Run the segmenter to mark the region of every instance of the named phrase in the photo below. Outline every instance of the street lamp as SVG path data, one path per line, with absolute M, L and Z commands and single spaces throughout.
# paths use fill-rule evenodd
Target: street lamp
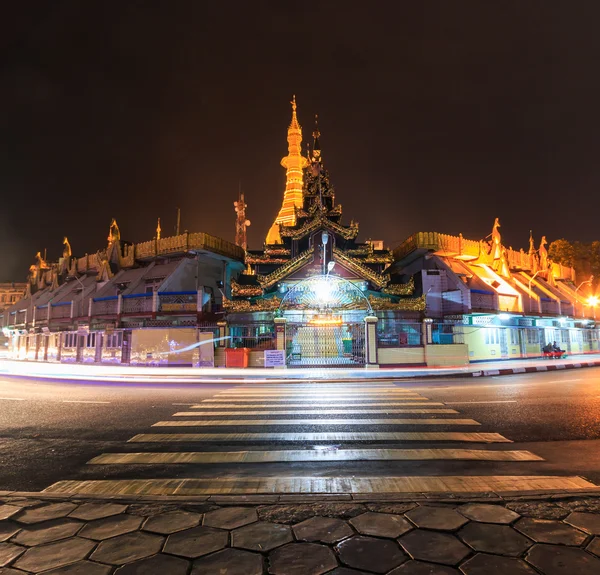
M 592 274 L 589 279 L 582 282 L 578 286 L 575 291 L 574 312 L 574 318 L 575 316 L 575 308 L 577 300 L 577 293 L 580 288 L 585 284 L 587 284 L 591 285 L 592 281 L 593 281 L 594 277 Z M 584 317 L 584 304 L 582 303 L 581 309 L 582 317 Z
M 530 278 L 529 283 L 529 288 L 528 288 L 530 300 L 530 315 L 531 313 L 532 302 L 531 293 L 531 287 L 532 283 L 535 278 L 542 270 L 537 270 L 534 275 Z
M 81 280 L 77 277 L 73 276 L 76 281 L 80 284 L 81 288 L 81 296 L 80 307 L 81 307 L 80 311 L 80 315 L 77 316 L 79 317 L 83 317 L 83 303 L 85 287 Z
M 321 238 L 322 239 L 323 253 L 323 275 L 326 275 L 327 263 L 326 258 L 327 250 L 327 246 L 329 238 L 329 235 L 327 231 L 323 231 Z
M 593 310 L 593 315 L 594 321 L 596 318 L 596 313 L 595 308 L 598 304 L 600 300 L 597 296 L 590 296 L 588 299 L 588 304 Z

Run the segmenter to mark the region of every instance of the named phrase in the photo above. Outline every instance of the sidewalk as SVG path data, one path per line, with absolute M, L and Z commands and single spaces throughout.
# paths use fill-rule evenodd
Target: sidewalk
M 263 383 L 319 381 L 386 380 L 409 378 L 493 376 L 577 368 L 600 366 L 600 353 L 581 355 L 574 355 L 564 359 L 555 360 L 541 359 L 527 359 L 474 363 L 464 366 L 442 367 L 378 368 L 374 369 L 358 368 L 300 368 L 278 369 L 252 368 L 247 369 L 221 368 L 140 367 L 123 365 L 66 364 L 4 360 L 0 360 L 0 374 L 47 379 L 103 381 L 125 381 L 133 383 L 236 383 L 241 381 Z
M 134 497 L 88 498 L 0 492 L 0 574 L 93 575 L 365 575 L 375 573 L 393 575 L 594 575 L 600 574 L 600 491 L 588 493 L 524 494 L 505 497 L 491 493 L 460 497 L 444 494 L 432 497 L 421 494 L 395 495 L 261 495 L 246 497 Z

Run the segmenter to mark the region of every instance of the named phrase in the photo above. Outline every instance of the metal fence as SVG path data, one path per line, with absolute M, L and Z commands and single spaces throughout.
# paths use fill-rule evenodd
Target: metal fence
M 153 295 L 152 293 L 148 294 L 135 294 L 123 296 L 122 303 L 122 314 L 137 314 L 152 313 Z
M 252 349 L 276 349 L 276 344 L 275 333 L 273 324 L 269 322 L 237 325 L 231 325 L 229 329 L 229 340 L 226 347 L 240 348 L 244 347 Z
M 380 319 L 377 323 L 377 341 L 379 347 L 398 347 L 417 346 L 422 345 L 422 324 L 419 322 L 412 322 L 404 320 L 392 319 Z

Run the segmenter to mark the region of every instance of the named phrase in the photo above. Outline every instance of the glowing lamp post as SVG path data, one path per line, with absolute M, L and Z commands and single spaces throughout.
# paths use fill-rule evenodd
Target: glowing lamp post
M 588 299 L 588 304 L 593 310 L 593 318 L 596 319 L 596 313 L 595 309 L 598 304 L 600 300 L 597 296 L 590 296 Z
M 321 234 L 322 243 L 323 255 L 322 259 L 323 263 L 323 275 L 326 275 L 327 263 L 326 259 L 327 251 L 327 246 L 329 238 L 329 235 L 327 231 L 323 231 L 322 236 Z
M 593 281 L 594 277 L 592 274 L 589 279 L 584 281 L 579 284 L 575 291 L 575 300 L 574 304 L 576 304 L 577 298 L 577 293 L 582 286 L 586 284 L 591 285 Z M 582 317 L 584 317 L 585 316 L 584 305 L 582 301 L 581 311 L 582 313 Z M 588 301 L 589 302 L 592 298 L 596 299 L 596 304 L 598 299 L 594 297 L 596 296 L 591 296 Z M 575 306 L 574 308 L 574 318 L 575 316 Z M 595 315 L 595 311 L 594 309 L 594 313 Z M 593 304 L 588 304 L 591 305 Z

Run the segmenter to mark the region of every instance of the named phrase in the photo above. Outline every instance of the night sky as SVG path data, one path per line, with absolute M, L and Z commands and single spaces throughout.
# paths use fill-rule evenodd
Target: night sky
M 61 255 L 63 235 L 68 236 L 76 256 L 105 247 L 111 217 L 117 217 L 123 239 L 136 242 L 151 239 L 160 215 L 164 237 L 173 231 L 177 207 L 182 208 L 182 229 L 206 232 L 234 240 L 234 205 L 240 180 L 248 206 L 250 248 L 259 249 L 281 203 L 286 173 L 279 163 L 286 152 L 291 96 L 295 93 L 306 142 L 313 130 L 313 114 L 319 113 L 323 156 L 347 223 L 354 217 L 361 225 L 361 239 L 383 239 L 392 248 L 415 231 L 438 231 L 478 239 L 490 233 L 494 217 L 499 216 L 506 245 L 526 248 L 529 235 L 587 241 L 598 239 L 600 176 L 600 2 L 515 0 L 431 1 L 198 1 L 75 0 L 34 2 L 25 0 L 0 7 L 0 280 L 23 280 L 36 252 L 47 248 L 49 260 Z

